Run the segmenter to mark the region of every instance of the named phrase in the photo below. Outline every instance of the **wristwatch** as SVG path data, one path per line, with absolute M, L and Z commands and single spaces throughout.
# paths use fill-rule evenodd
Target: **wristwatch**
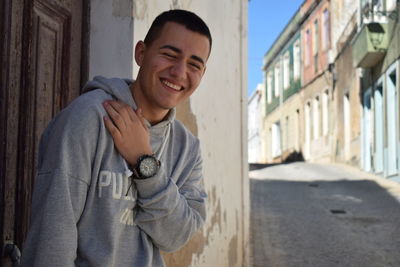
M 146 179 L 152 177 L 156 175 L 161 165 L 161 163 L 157 158 L 152 155 L 141 155 L 137 161 L 137 162 L 136 166 L 133 171 L 136 178 L 142 179 Z

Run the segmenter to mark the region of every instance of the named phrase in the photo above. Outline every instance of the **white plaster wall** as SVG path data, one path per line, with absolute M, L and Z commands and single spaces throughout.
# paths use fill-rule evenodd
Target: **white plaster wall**
M 331 43 L 332 59 L 336 58 L 337 54 L 341 52 L 337 50 L 337 43 L 344 34 L 347 38 L 353 29 L 348 25 L 351 18 L 357 11 L 358 6 L 359 2 L 358 1 L 344 0 L 338 1 L 331 1 Z
M 89 40 L 89 80 L 98 75 L 102 75 L 108 77 L 122 77 L 127 78 L 132 77 L 133 65 L 133 53 L 134 49 L 133 36 L 133 18 L 132 16 L 133 4 L 131 0 L 90 0 L 90 17 Z
M 261 117 L 262 95 L 262 91 L 263 85 L 258 83 L 257 88 L 249 98 L 248 103 L 248 163 L 261 163 L 261 135 L 260 137 L 261 132 L 262 122 Z
M 213 39 L 213 46 L 206 73 L 200 86 L 191 98 L 191 107 L 197 121 L 198 135 L 201 141 L 204 166 L 205 185 L 209 194 L 208 211 L 208 219 L 202 233 L 206 239 L 206 244 L 201 255 L 197 254 L 193 257 L 192 266 L 248 266 L 244 262 L 243 253 L 248 245 L 248 220 L 249 205 L 248 194 L 246 116 L 247 102 L 246 74 L 247 64 L 246 58 L 247 44 L 247 0 L 217 1 L 211 0 L 183 1 L 152 0 L 150 1 L 139 0 L 134 1 L 136 6 L 134 26 L 134 41 L 143 40 L 146 32 L 154 18 L 163 11 L 173 8 L 187 9 L 194 12 L 204 19 L 210 28 Z
M 213 39 L 213 47 L 205 75 L 201 84 L 190 100 L 191 110 L 196 118 L 198 133 L 201 143 L 204 166 L 205 186 L 209 195 L 207 220 L 201 234 L 203 245 L 191 257 L 191 266 L 228 266 L 249 266 L 249 212 L 250 208 L 249 197 L 247 155 L 247 12 L 248 0 L 236 0 L 224 1 L 202 0 L 91 0 L 90 61 L 89 78 L 96 74 L 135 77 L 139 68 L 133 63 L 133 50 L 136 42 L 143 39 L 154 18 L 163 11 L 173 8 L 187 9 L 194 12 L 204 19 L 210 28 Z M 103 56 L 108 51 L 113 54 Z

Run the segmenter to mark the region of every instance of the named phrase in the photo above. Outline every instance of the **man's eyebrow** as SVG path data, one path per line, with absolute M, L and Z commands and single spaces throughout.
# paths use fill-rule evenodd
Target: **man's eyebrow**
M 165 46 L 161 46 L 160 49 L 169 49 L 177 53 L 182 53 L 182 50 L 174 46 L 170 45 L 163 45 Z M 201 63 L 204 67 L 205 64 L 203 59 L 198 56 L 194 55 L 191 55 L 191 57 L 192 59 L 197 61 Z
M 182 50 L 176 47 L 169 45 L 163 45 L 165 46 L 161 46 L 160 49 L 168 49 L 172 50 L 177 53 L 181 53 L 182 51 Z

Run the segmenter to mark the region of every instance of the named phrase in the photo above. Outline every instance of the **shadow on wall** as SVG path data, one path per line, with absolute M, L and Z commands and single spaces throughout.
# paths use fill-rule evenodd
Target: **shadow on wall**
M 300 151 L 292 151 L 292 152 L 286 155 L 284 155 L 280 156 L 280 158 L 279 162 L 275 163 L 249 163 L 249 171 L 257 170 L 260 169 L 277 165 L 282 164 L 290 163 L 295 162 L 304 162 L 304 158 L 302 152 Z

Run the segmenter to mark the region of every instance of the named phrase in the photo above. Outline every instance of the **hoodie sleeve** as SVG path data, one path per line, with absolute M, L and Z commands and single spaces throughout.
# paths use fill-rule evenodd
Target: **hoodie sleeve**
M 162 250 L 169 252 L 177 250 L 185 244 L 199 229 L 203 224 L 206 216 L 205 207 L 206 194 L 204 190 L 202 171 L 202 162 L 197 142 L 196 149 L 190 148 L 191 151 L 198 151 L 193 161 L 188 163 L 192 165 L 191 171 L 183 174 L 184 183 L 177 185 L 166 173 L 162 165 L 159 172 L 155 177 L 144 179 L 135 179 L 138 192 L 138 203 L 139 207 L 135 219 L 136 224 L 148 235 L 152 238 L 154 244 Z
M 39 156 L 39 171 L 35 181 L 32 203 L 31 223 L 30 228 L 22 253 L 22 266 L 38 267 L 45 266 L 74 266 L 77 251 L 78 241 L 77 225 L 85 204 L 88 188 L 90 182 L 92 161 L 96 143 L 92 141 L 98 134 L 99 116 L 94 108 L 82 107 L 75 103 L 59 114 L 52 122 L 42 137 Z

